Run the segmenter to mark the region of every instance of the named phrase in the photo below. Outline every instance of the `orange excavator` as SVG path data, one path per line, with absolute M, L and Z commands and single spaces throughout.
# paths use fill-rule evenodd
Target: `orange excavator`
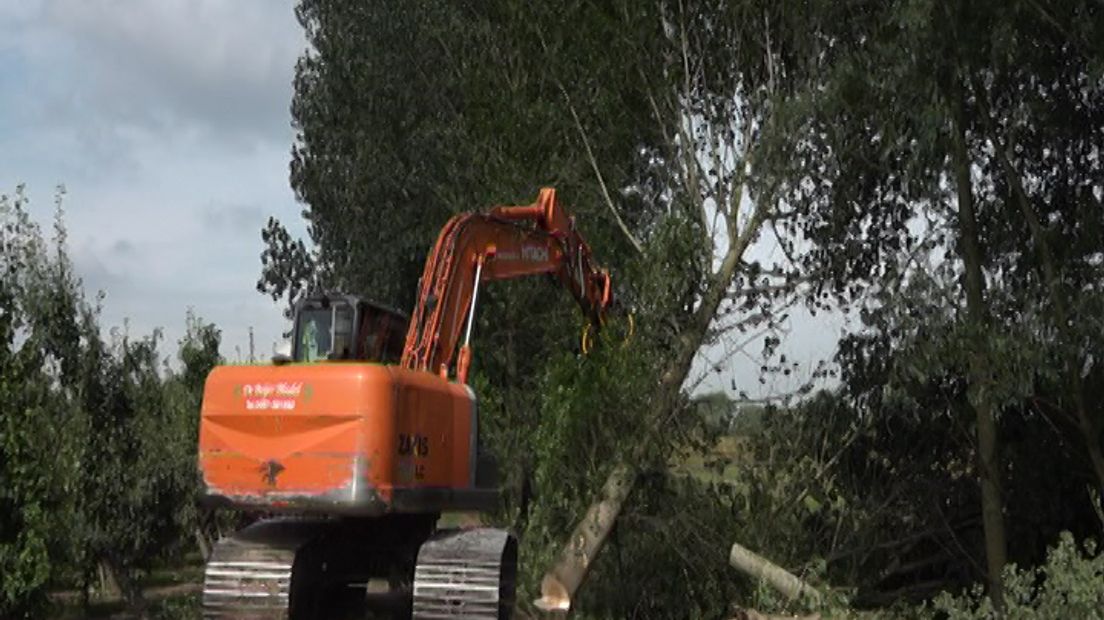
M 500 501 L 491 461 L 480 450 L 476 398 L 467 381 L 471 360 L 471 338 L 479 289 L 482 282 L 549 273 L 571 292 L 592 326 L 601 326 L 613 302 L 609 272 L 597 266 L 573 219 L 557 204 L 554 189 L 544 188 L 534 204 L 456 215 L 444 227 L 426 261 L 413 316 L 351 296 L 316 293 L 296 304 L 291 356 L 276 356 L 271 366 L 219 366 L 207 378 L 201 414 L 198 459 L 207 503 L 258 513 L 265 516 L 214 547 L 205 570 L 203 609 L 205 618 L 335 618 L 340 617 L 509 618 L 513 608 L 517 558 L 517 541 L 508 531 L 492 528 L 442 529 L 437 526 L 441 512 L 490 510 Z

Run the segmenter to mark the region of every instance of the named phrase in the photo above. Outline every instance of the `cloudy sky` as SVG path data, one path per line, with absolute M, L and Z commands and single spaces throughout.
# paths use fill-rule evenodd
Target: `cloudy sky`
M 289 188 L 287 169 L 292 138 L 289 109 L 294 62 L 306 44 L 292 11 L 293 0 L 0 0 L 0 193 L 11 193 L 17 183 L 25 183 L 37 218 L 49 220 L 55 185 L 64 184 L 70 253 L 89 291 L 105 290 L 104 324 L 121 325 L 126 318 L 132 334 L 145 334 L 155 327 L 164 328 L 170 354 L 181 334 L 188 306 L 224 330 L 224 356 L 236 358 L 235 347 L 247 348 L 249 326 L 255 328 L 258 353 L 266 355 L 284 327 L 279 308 L 253 289 L 259 272 L 260 229 L 270 215 L 277 216 L 296 232 L 303 233 L 299 209 Z
M 305 229 L 286 177 L 292 135 L 289 110 L 294 63 L 306 44 L 293 15 L 293 0 L 0 0 L 0 193 L 9 193 L 25 182 L 35 216 L 48 223 L 56 185 L 64 184 L 70 252 L 90 294 L 104 290 L 103 322 L 107 327 L 128 324 L 131 335 L 146 334 L 159 326 L 165 333 L 164 354 L 174 354 L 188 307 L 223 330 L 223 355 L 234 361 L 248 352 L 248 328 L 254 328 L 258 355 L 266 358 L 286 327 L 278 306 L 254 290 L 262 247 L 258 230 L 274 214 L 296 235 Z M 830 357 L 843 324 L 841 316 L 812 318 L 797 309 L 785 351 L 802 366 L 794 377 L 759 383 L 761 340 L 749 344 L 745 353 L 724 354 L 740 340 L 716 344 L 696 365 L 703 390 L 746 391 L 756 398 L 790 390 L 821 359 Z M 754 248 L 755 257 L 767 262 L 778 257 L 769 238 Z M 706 370 L 722 360 L 722 372 Z

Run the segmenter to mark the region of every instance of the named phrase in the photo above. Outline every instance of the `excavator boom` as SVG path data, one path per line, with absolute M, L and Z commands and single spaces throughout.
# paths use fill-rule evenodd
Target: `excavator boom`
M 542 274 L 554 274 L 571 293 L 591 323 L 600 326 L 612 301 L 610 275 L 594 264 L 590 248 L 575 228 L 573 219 L 557 204 L 554 188 L 543 188 L 533 205 L 494 207 L 484 214 L 468 213 L 455 216 L 443 228 L 425 264 L 417 302 L 408 331 L 401 364 L 408 368 L 438 373 L 447 378 L 465 319 L 470 322 L 479 282 L 506 279 Z M 466 382 L 466 371 L 470 353 L 466 343 L 460 354 L 456 375 L 460 382 Z

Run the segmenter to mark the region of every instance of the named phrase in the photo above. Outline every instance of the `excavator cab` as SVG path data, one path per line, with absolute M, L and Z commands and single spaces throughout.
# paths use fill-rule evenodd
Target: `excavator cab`
M 396 363 L 401 359 L 409 318 L 401 312 L 351 295 L 316 293 L 300 301 L 296 307 L 292 338 L 292 360 L 301 363 L 324 361 L 367 361 L 385 363 Z

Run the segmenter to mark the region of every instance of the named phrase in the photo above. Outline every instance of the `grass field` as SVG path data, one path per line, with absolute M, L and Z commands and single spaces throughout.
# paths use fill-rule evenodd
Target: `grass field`
M 148 605 L 147 618 L 170 620 L 199 618 L 200 593 L 202 588 L 203 566 L 198 554 L 188 556 L 182 566 L 162 567 L 152 571 L 140 583 Z M 127 612 L 125 602 L 117 595 L 95 593 L 91 597 L 87 613 L 82 609 L 80 593 L 74 590 L 65 590 L 52 593 L 50 597 L 53 604 L 49 617 L 53 620 L 76 620 L 86 618 L 128 620 L 136 616 Z
M 670 465 L 673 473 L 693 477 L 706 482 L 719 482 L 733 479 L 739 469 L 744 466 L 749 458 L 748 441 L 746 437 L 735 435 L 727 435 L 721 437 L 713 448 L 707 452 L 687 451 L 676 456 Z

